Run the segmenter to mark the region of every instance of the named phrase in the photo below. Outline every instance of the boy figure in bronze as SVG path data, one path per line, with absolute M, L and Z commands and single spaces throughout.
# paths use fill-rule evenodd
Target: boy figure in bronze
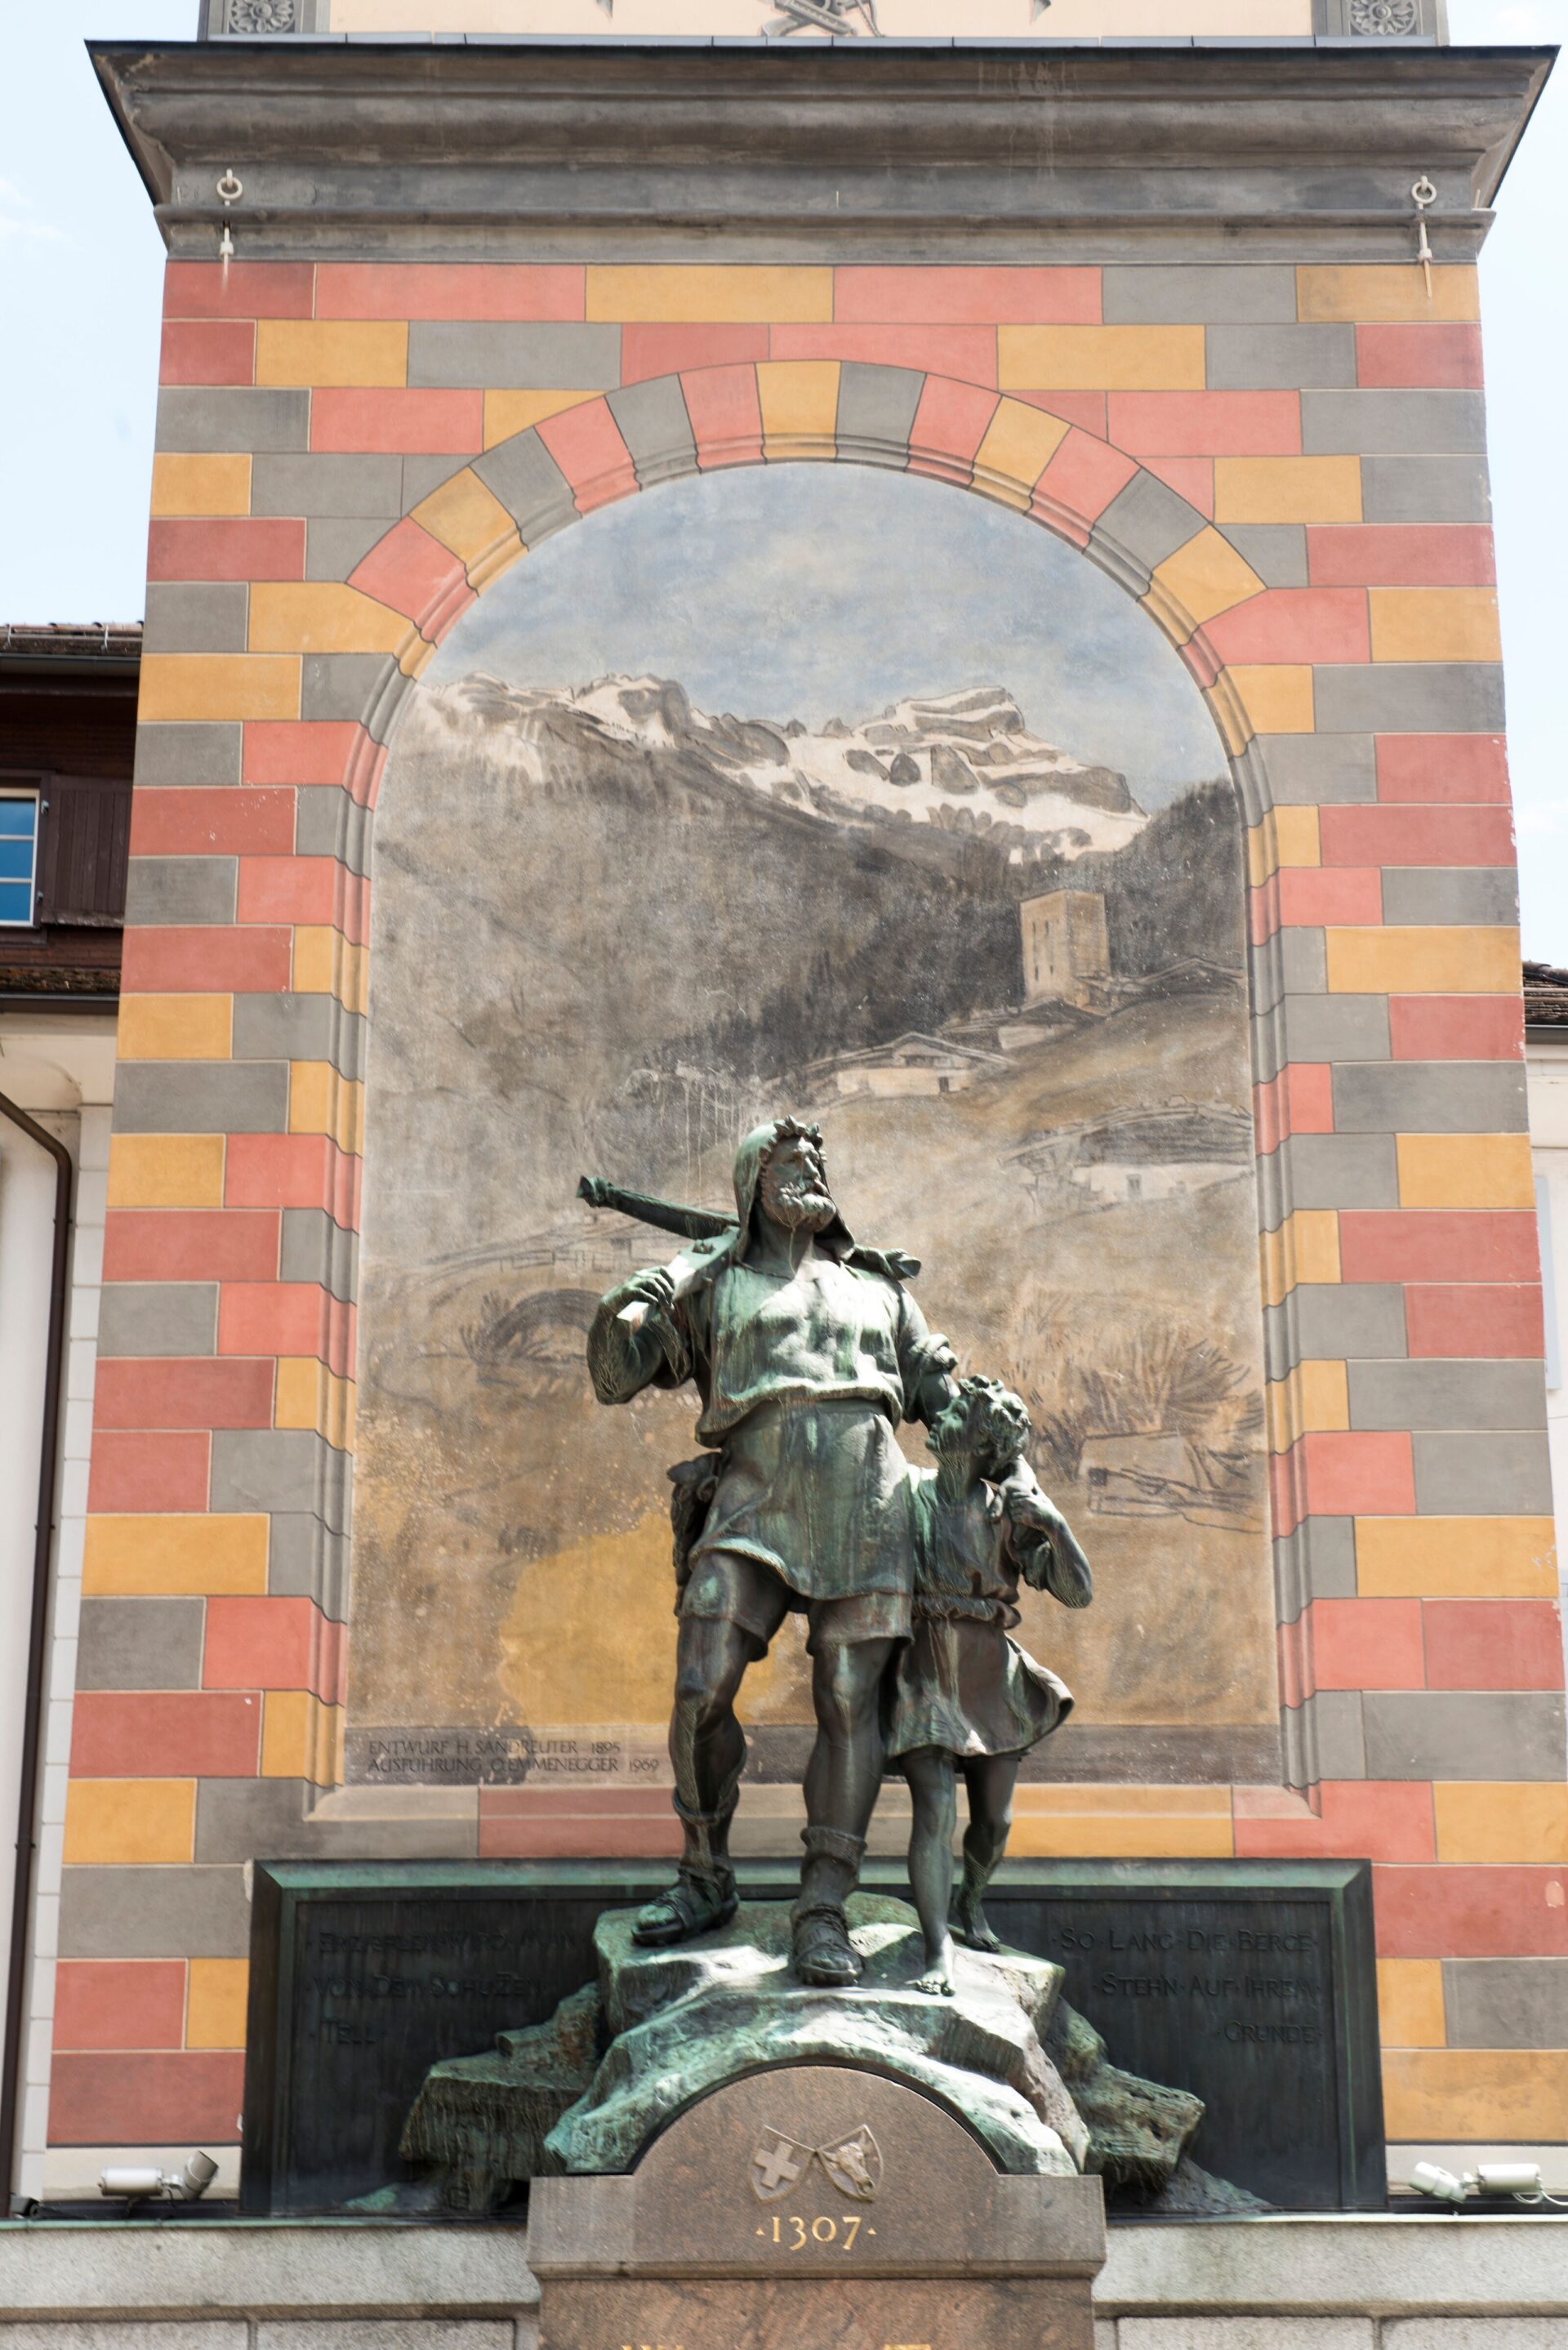
M 930 1423 L 953 1395 L 954 1354 L 928 1326 L 902 1283 L 917 1267 L 905 1258 L 857 1246 L 827 1187 L 819 1130 L 785 1118 L 756 1128 L 742 1144 L 733 1170 L 737 1220 L 662 1267 L 632 1274 L 604 1298 L 588 1334 L 588 1365 L 598 1400 L 622 1404 L 649 1386 L 695 1383 L 702 1402 L 697 1439 L 720 1456 L 704 1517 L 691 1479 L 680 1498 L 688 1570 L 679 1598 L 677 1681 L 670 1743 L 685 1845 L 675 1886 L 639 1915 L 639 1939 L 673 1944 L 726 1923 L 738 1906 L 727 1841 L 746 1750 L 733 1704 L 743 1677 L 792 1611 L 807 1614 L 817 1736 L 805 1777 L 805 1857 L 794 1927 L 794 1971 L 807 1982 L 843 1987 L 857 1980 L 861 1964 L 849 1939 L 844 1904 L 856 1883 L 883 1769 L 882 1681 L 897 1648 L 912 1631 L 909 1473 L 893 1432 L 905 1417 Z
M 1089 1564 L 1060 1513 L 1042 1492 L 1023 1456 L 1032 1426 L 1022 1400 L 994 1379 L 969 1377 L 929 1429 L 937 1471 L 910 1473 L 915 1572 L 913 1636 L 896 1659 L 889 1682 L 888 1753 L 908 1778 L 914 1809 L 909 1866 L 929 1965 L 917 1988 L 943 1994 L 952 1991 L 952 1928 L 971 1947 L 993 1951 L 1001 1946 L 984 1917 L 983 1896 L 1007 1846 L 1013 1793 L 1023 1756 L 1064 1720 L 1074 1702 L 1065 1686 L 1008 1636 L 1018 1621 L 1019 1578 L 1076 1609 L 1093 1598 Z M 961 1770 L 970 1803 L 961 1880 L 951 1885 L 957 1775 Z

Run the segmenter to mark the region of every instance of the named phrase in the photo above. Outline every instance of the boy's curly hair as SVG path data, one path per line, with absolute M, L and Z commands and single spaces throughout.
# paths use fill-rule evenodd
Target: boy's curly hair
M 960 1381 L 959 1396 L 948 1409 L 951 1412 L 957 1404 L 965 1407 L 962 1423 L 966 1442 L 981 1456 L 982 1476 L 994 1482 L 1004 1477 L 1023 1454 L 1033 1430 L 1030 1415 L 1021 1398 L 998 1379 L 973 1374 Z

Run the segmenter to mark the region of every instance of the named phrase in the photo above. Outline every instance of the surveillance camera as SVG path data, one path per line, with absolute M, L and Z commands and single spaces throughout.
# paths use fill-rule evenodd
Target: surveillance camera
M 1414 2190 L 1432 2199 L 1457 2205 L 1465 2202 L 1467 2190 L 1464 2179 L 1433 2163 L 1422 2162 L 1416 2165 L 1411 2171 L 1409 2184 Z

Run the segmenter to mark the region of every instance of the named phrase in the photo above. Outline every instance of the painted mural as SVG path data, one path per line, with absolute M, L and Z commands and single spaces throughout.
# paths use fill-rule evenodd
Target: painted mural
M 921 1257 L 920 1304 L 970 1367 L 1001 1375 L 1030 1405 L 1037 1473 L 1077 1524 L 1096 1567 L 1096 1607 L 1071 1617 L 1033 1594 L 1021 1638 L 1075 1687 L 1079 1712 L 1038 1767 L 1125 1777 L 1165 1724 L 1259 1730 L 1275 1720 L 1239 820 L 1218 742 L 1199 693 L 1145 615 L 1078 554 L 1012 515 L 918 477 L 788 464 L 651 489 L 537 549 L 467 617 L 414 694 L 383 785 L 375 839 L 373 986 L 349 1742 L 351 1776 L 455 1782 L 568 1773 L 659 1781 L 675 1635 L 665 1467 L 691 1453 L 694 1398 L 654 1392 L 613 1413 L 592 1400 L 583 1336 L 599 1292 L 676 1243 L 575 1197 L 585 1171 L 691 1204 L 727 1208 L 733 1144 L 759 1117 L 788 1108 L 822 1123 L 834 1189 L 859 1238 Z M 803 1647 L 787 1630 L 744 1690 L 758 1773 L 789 1776 L 804 1757 L 811 1716 Z

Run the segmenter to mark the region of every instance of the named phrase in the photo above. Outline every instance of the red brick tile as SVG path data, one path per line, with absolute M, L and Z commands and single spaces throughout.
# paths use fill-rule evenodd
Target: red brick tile
M 1367 598 L 1359 588 L 1268 589 L 1208 622 L 1204 632 L 1211 648 L 1225 664 L 1321 663 L 1363 663 L 1370 659 Z
M 199 1211 L 187 1209 L 142 1211 L 116 1208 L 108 1211 L 103 1279 L 115 1282 L 169 1282 L 274 1278 L 277 1273 L 281 1222 L 276 1211 Z
M 1490 586 L 1496 583 L 1492 533 L 1486 526 L 1314 525 L 1307 529 L 1309 578 L 1314 586 Z
M 481 1856 L 595 1857 L 652 1857 L 671 1856 L 679 1850 L 679 1833 L 666 1790 L 611 1790 L 597 1797 L 580 1791 L 480 1789 L 479 1850 Z
M 233 262 L 225 269 L 221 264 L 171 261 L 165 270 L 163 311 L 166 317 L 202 318 L 301 318 L 312 316 L 313 270 L 311 264 Z
M 1531 1282 L 1540 1278 L 1536 1218 L 1529 1211 L 1341 1211 L 1339 1217 L 1341 1272 L 1345 1283 L 1424 1282 Z
M 267 517 L 234 517 L 216 519 L 154 518 L 149 529 L 148 577 L 152 581 L 300 580 L 304 577 L 305 524 L 301 519 Z
M 1377 869 L 1313 868 L 1283 868 L 1265 883 L 1249 893 L 1250 934 L 1254 944 L 1260 944 L 1280 928 L 1314 928 L 1327 924 L 1375 925 L 1382 920 L 1382 876 Z
M 87 1507 L 96 1514 L 204 1513 L 208 1503 L 210 1435 L 205 1430 L 118 1431 L 100 1425 L 93 1438 Z
M 1305 1515 L 1409 1515 L 1416 1512 L 1412 1441 L 1405 1432 L 1321 1431 L 1302 1436 L 1287 1453 L 1270 1461 L 1277 1535 L 1289 1534 Z
M 343 785 L 355 754 L 369 739 L 356 722 L 250 722 L 244 726 L 243 773 L 246 785 Z
M 219 1293 L 218 1356 L 317 1357 L 340 1377 L 348 1375 L 352 1364 L 354 1310 L 315 1283 L 228 1284 Z
M 629 324 L 622 328 L 622 380 L 626 385 L 669 375 L 758 361 L 769 356 L 769 328 L 764 325 L 701 323 L 697 324 Z
M 1427 1358 L 1539 1359 L 1544 1347 L 1542 1293 L 1537 1282 L 1508 1284 L 1476 1283 L 1408 1287 L 1406 1299 L 1408 1347 L 1411 1357 Z
M 1264 1155 L 1275 1149 L 1285 1135 L 1333 1132 L 1332 1067 L 1327 1065 L 1290 1065 L 1272 1080 L 1253 1088 L 1256 1149 Z
M 78 1691 L 73 1704 L 70 1769 L 75 1778 L 109 1778 L 191 1776 L 246 1777 L 255 1775 L 259 1756 L 262 1706 L 256 1694 L 180 1690 L 169 1692 Z
M 1481 328 L 1469 323 L 1390 323 L 1359 324 L 1356 328 L 1357 376 L 1361 387 L 1480 389 L 1483 383 Z
M 1397 1059 L 1425 1060 L 1519 1059 L 1523 1053 L 1523 1012 L 1520 996 L 1490 997 L 1390 997 L 1388 1010 L 1392 1057 Z
M 297 1596 L 210 1597 L 206 1608 L 202 1681 L 203 1689 L 310 1690 L 327 1702 L 341 1702 L 346 1666 L 344 1627 L 327 1618 L 310 1599 Z
M 1324 866 L 1438 867 L 1442 868 L 1512 866 L 1516 858 L 1511 815 L 1508 806 L 1451 803 L 1436 806 L 1388 805 L 1324 806 L 1320 813 L 1321 853 Z
M 968 484 L 971 477 L 973 460 L 997 407 L 998 396 L 989 390 L 938 378 L 926 380 L 910 433 L 911 470 Z
M 1235 1823 L 1236 1857 L 1366 1858 L 1376 1861 L 1417 1863 L 1435 1860 L 1435 1840 L 1430 1787 L 1419 1783 L 1323 1782 L 1317 1791 L 1322 1813 L 1311 1818 L 1251 1815 L 1238 1804 Z
M 358 1229 L 354 1211 L 360 1161 L 341 1152 L 327 1135 L 231 1135 L 225 1145 L 224 1201 L 229 1207 L 320 1207 L 347 1229 Z
M 1035 503 L 1053 502 L 1076 519 L 1091 525 L 1135 476 L 1138 469 L 1132 460 L 1080 429 L 1070 432 L 1048 463 L 1035 489 Z
M 474 599 L 462 561 L 410 517 L 405 517 L 389 532 L 350 574 L 349 584 L 415 622 L 431 641 Z
M 1141 461 L 1145 470 L 1165 483 L 1190 504 L 1202 515 L 1211 519 L 1214 512 L 1213 464 L 1211 460 L 1177 457 L 1148 457 Z
M 1426 1685 L 1420 1601 L 1412 1597 L 1318 1599 L 1305 1610 L 1303 1620 L 1310 1669 L 1310 1685 L 1318 1690 L 1413 1690 Z
M 57 1968 L 53 2042 L 56 2050 L 83 2051 L 179 2048 L 182 2044 L 187 1968 L 184 1960 L 61 1961 Z
M 243 858 L 239 863 L 235 917 L 240 923 L 286 922 L 338 927 L 348 932 L 341 915 L 352 878 L 336 858 L 291 856 Z
M 436 319 L 468 321 L 578 321 L 584 317 L 586 271 L 582 265 L 469 264 L 326 264 L 318 265 L 315 313 L 320 318 L 379 320 Z
M 269 1360 L 241 1361 L 209 1358 L 100 1358 L 97 1369 L 94 1399 L 95 1430 L 192 1430 L 269 1427 L 272 1423 L 275 1364 Z
M 1424 1601 L 1428 1685 L 1434 1689 L 1521 1690 L 1556 1690 L 1563 1684 L 1561 1617 L 1555 1602 L 1521 1599 L 1439 1600 Z
M 1029 404 L 1064 419 L 1104 442 L 1106 436 L 1106 396 L 1104 392 L 1043 389 L 1009 390 L 1008 398 Z
M 835 277 L 835 316 L 836 320 L 877 323 L 971 323 L 974 324 L 1099 323 L 1101 317 L 1101 278 L 1098 267 L 1071 266 L 839 266 Z
M 585 403 L 541 421 L 536 431 L 570 484 L 578 511 L 585 514 L 636 492 L 638 485 L 634 463 L 607 401 L 602 399 Z M 753 385 L 756 379 L 745 370 Z
M 757 379 L 753 366 L 710 366 L 680 375 L 682 392 L 696 442 L 699 466 L 705 471 L 761 459 L 762 424 Z
M 48 2126 L 51 2145 L 218 2147 L 236 2141 L 244 2092 L 244 2052 L 182 2052 L 142 2054 L 62 2054 L 55 2056 L 51 2074 Z
M 994 328 L 977 326 L 907 326 L 856 324 L 774 326 L 771 330 L 771 358 L 782 360 L 837 360 L 932 372 L 992 387 L 997 380 L 997 340 Z
M 477 389 L 338 388 L 317 388 L 311 394 L 310 447 L 314 452 L 332 452 L 474 454 L 483 450 L 483 391 Z
M 1299 454 L 1301 451 L 1300 394 L 1293 390 L 1110 392 L 1108 407 L 1108 437 L 1117 446 L 1139 457 Z
M 1414 734 L 1378 737 L 1376 747 L 1378 796 L 1381 800 L 1418 803 L 1507 802 L 1510 795 L 1504 738 L 1498 734 Z
M 1568 1956 L 1568 1871 L 1549 1867 L 1376 1866 L 1373 1877 L 1377 1952 L 1384 1957 L 1494 1957 Z
M 142 789 L 132 795 L 130 848 L 132 856 L 288 854 L 295 839 L 296 802 L 293 789 L 229 787 Z
M 176 321 L 165 324 L 161 336 L 160 383 L 173 385 L 251 385 L 254 372 L 255 327 L 248 318 L 211 321 Z
M 245 927 L 132 928 L 124 934 L 122 983 L 125 993 L 270 993 L 286 991 L 290 985 L 292 936 L 286 929 Z

